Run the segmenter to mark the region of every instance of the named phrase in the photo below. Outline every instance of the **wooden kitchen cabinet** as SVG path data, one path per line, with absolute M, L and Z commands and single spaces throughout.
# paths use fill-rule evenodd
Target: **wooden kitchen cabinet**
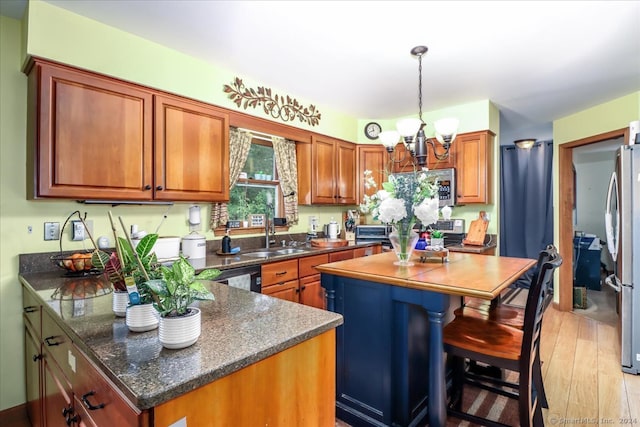
M 27 194 L 29 199 L 44 198 L 127 200 L 228 201 L 228 115 L 220 109 L 105 76 L 37 59 L 30 62 L 25 71 L 28 75 L 28 165 Z
M 206 201 L 223 201 L 229 199 L 229 178 L 228 115 L 222 111 L 206 104 L 186 100 L 176 97 L 155 95 L 155 147 L 154 166 L 155 200 Z
M 307 257 L 299 258 L 299 284 L 300 294 L 299 302 L 305 305 L 312 306 L 317 308 L 326 309 L 326 303 L 325 292 L 321 285 L 321 275 L 314 267 L 318 265 L 328 263 L 330 255 L 326 253 Z
M 311 138 L 311 143 L 300 143 L 296 145 L 298 169 L 298 199 L 300 204 L 332 204 L 351 205 L 356 204 L 356 145 L 345 141 L 313 134 Z
M 354 250 L 352 249 L 347 249 L 349 250 L 344 250 L 335 252 L 331 252 L 329 255 L 329 262 L 335 262 L 354 258 Z
M 138 426 L 149 425 L 148 412 L 141 412 L 126 400 L 119 391 L 77 347 L 50 314 L 43 310 L 36 297 L 27 288 L 23 287 L 23 317 L 25 325 L 25 374 L 27 399 L 26 403 L 29 420 L 33 427 L 80 426 Z
M 380 245 L 375 245 L 373 246 L 361 247 L 353 249 L 353 258 L 358 258 L 382 253 L 382 246 Z
M 294 302 L 299 302 L 298 263 L 297 259 L 281 261 L 261 265 L 262 287 L 261 293 Z
M 358 204 L 362 201 L 365 195 L 371 195 L 382 188 L 381 184 L 387 180 L 387 173 L 392 171 L 386 170 L 391 166 L 388 164 L 389 156 L 384 146 L 380 144 L 360 144 L 357 148 L 357 187 L 358 193 L 357 198 Z M 364 173 L 366 169 L 372 172 L 372 176 L 378 187 L 376 188 L 365 189 Z
M 492 181 L 491 183 L 493 154 L 494 134 L 489 130 L 458 135 L 454 143 L 456 154 L 456 199 L 458 204 L 469 204 L 473 203 L 484 204 L 492 204 Z
M 434 149 L 431 145 L 427 143 L 427 162 L 425 166 L 429 169 L 442 169 L 455 167 L 456 151 L 456 139 L 450 148 L 448 158 L 439 161 L 434 154 Z M 412 159 L 404 143 L 398 143 L 395 148 L 394 158 L 397 160 L 402 159 L 402 161 L 394 162 L 393 165 L 393 173 L 409 172 L 413 172 L 414 170 Z M 433 139 L 440 155 L 444 152 L 441 144 L 434 138 Z M 421 169 L 417 165 L 416 169 Z

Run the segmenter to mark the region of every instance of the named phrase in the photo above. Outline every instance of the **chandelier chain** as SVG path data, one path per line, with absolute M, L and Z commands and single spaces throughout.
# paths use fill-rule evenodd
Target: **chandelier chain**
M 418 83 L 419 91 L 419 118 L 421 122 L 423 122 L 422 115 L 422 55 L 419 55 L 418 60 L 419 58 L 419 85 Z

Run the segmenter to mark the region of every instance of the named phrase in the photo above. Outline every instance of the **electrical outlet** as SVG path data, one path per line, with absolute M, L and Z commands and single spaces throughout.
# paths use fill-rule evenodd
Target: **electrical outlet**
M 72 228 L 71 226 L 72 234 L 72 240 L 77 241 L 81 241 L 87 239 L 89 235 L 85 231 L 84 225 L 83 225 L 82 221 L 77 220 L 72 222 Z M 93 229 L 93 220 L 85 220 L 86 225 L 89 230 L 89 233 L 92 233 Z
M 72 221 L 72 240 L 76 241 L 80 241 L 84 240 L 84 226 L 81 221 Z
M 50 240 L 59 240 L 60 238 L 60 223 L 58 222 L 45 222 L 44 225 L 44 239 L 45 241 Z

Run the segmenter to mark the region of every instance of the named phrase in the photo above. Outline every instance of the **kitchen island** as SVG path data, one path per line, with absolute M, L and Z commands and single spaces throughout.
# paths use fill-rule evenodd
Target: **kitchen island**
M 365 426 L 411 426 L 420 425 L 441 426 L 446 425 L 446 393 L 442 333 L 445 315 L 449 307 L 451 295 L 470 296 L 491 300 L 535 264 L 535 260 L 518 258 L 488 256 L 468 253 L 449 253 L 449 263 L 439 259 L 420 264 L 416 256 L 414 267 L 398 267 L 392 263 L 398 259 L 394 253 L 389 252 L 364 258 L 321 265 L 316 267 L 322 274 L 322 285 L 327 291 L 327 309 L 344 315 L 344 324 L 337 328 L 336 405 L 338 417 L 352 425 Z
M 107 425 L 98 421 L 101 415 L 118 412 L 117 425 L 160 426 L 185 425 L 300 425 L 334 426 L 335 421 L 335 329 L 342 321 L 342 315 L 211 282 L 209 286 L 216 300 L 198 302 L 202 312 L 202 333 L 197 343 L 183 350 L 163 349 L 157 338 L 157 330 L 141 333 L 129 332 L 123 318 L 114 317 L 109 285 L 101 277 L 67 278 L 56 272 L 20 274 L 20 280 L 23 285 L 28 390 L 41 387 L 44 391 L 39 402 L 29 395 L 27 403 L 30 412 L 55 422 L 80 423 Z M 41 379 L 41 386 L 29 385 L 29 369 L 41 359 L 43 366 L 30 375 Z M 104 394 L 99 385 L 107 384 Z M 112 426 L 115 419 L 107 417 Z

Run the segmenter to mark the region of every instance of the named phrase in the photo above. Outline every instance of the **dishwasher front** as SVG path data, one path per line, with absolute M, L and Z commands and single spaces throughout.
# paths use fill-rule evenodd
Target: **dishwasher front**
M 226 284 L 230 286 L 252 291 L 257 293 L 261 293 L 261 265 L 249 265 L 251 266 L 246 266 L 221 270 L 221 274 L 214 280 L 220 283 Z

